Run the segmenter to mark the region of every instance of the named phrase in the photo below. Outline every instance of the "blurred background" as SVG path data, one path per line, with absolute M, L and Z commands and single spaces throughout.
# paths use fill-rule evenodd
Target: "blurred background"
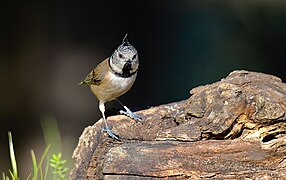
M 285 82 L 286 78 L 285 70 L 286 64 L 286 0 L 263 1 L 254 0 L 214 1 L 187 0 L 175 1 L 168 0 L 152 1 L 53 1 L 43 0 L 29 3 L 25 1 L 7 1 L 1 3 L 0 12 L 0 161 L 0 172 L 5 171 L 10 167 L 8 148 L 7 132 L 11 129 L 13 135 L 15 149 L 21 177 L 26 177 L 31 166 L 30 148 L 41 154 L 45 146 L 45 141 L 41 124 L 42 120 L 56 119 L 61 136 L 61 144 L 64 156 L 72 164 L 71 155 L 84 128 L 96 122 L 101 116 L 96 98 L 90 91 L 88 87 L 82 87 L 77 85 L 98 63 L 110 55 L 121 42 L 127 32 L 130 43 L 136 47 L 139 53 L 140 65 L 139 73 L 135 84 L 129 92 L 120 98 L 130 109 L 137 110 L 188 98 L 190 89 L 197 86 L 215 82 L 226 76 L 233 70 L 240 69 L 269 73 L 278 76 Z M 107 107 L 120 107 L 115 103 L 109 103 Z

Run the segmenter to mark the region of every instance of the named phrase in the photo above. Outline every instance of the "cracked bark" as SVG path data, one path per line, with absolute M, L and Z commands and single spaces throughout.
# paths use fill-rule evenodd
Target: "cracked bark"
M 101 134 L 102 120 L 85 129 L 74 152 L 73 157 L 75 161 L 75 166 L 70 175 L 70 179 L 145 179 L 168 178 L 182 179 L 186 178 L 195 179 L 243 179 L 247 178 L 254 179 L 286 179 L 286 117 L 285 113 L 286 107 L 286 85 L 277 77 L 261 73 L 242 71 L 234 71 L 230 75 L 218 82 L 208 85 L 195 88 L 191 90 L 189 99 L 155 107 L 137 112 L 144 120 L 143 125 L 123 116 L 113 116 L 108 118 L 109 123 L 113 126 L 112 130 L 122 138 L 121 142 L 112 140 L 105 134 Z

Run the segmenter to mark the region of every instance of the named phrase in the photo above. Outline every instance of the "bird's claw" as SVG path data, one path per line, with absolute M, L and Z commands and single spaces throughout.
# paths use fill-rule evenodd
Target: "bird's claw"
M 125 110 L 127 111 L 120 110 L 120 114 L 123 115 L 124 115 L 133 119 L 139 122 L 142 122 L 142 118 L 139 116 L 135 114 L 131 111 L 128 109 Z
M 108 128 L 104 128 L 103 127 L 102 132 L 107 132 L 108 135 L 112 138 L 116 140 L 120 140 L 119 136 L 114 133 Z

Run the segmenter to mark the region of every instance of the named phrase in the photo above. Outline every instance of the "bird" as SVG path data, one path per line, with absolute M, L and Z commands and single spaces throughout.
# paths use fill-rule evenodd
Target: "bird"
M 139 65 L 139 60 L 138 53 L 134 46 L 130 44 L 127 38 L 127 33 L 123 39 L 121 44 L 114 51 L 109 57 L 104 60 L 98 65 L 78 84 L 90 86 L 91 92 L 96 96 L 99 101 L 99 109 L 101 112 L 105 126 L 102 130 L 102 132 L 106 132 L 112 138 L 118 140 L 121 138 L 116 134 L 109 128 L 105 114 L 105 103 L 110 101 L 115 100 L 121 104 L 125 110 L 120 110 L 120 114 L 125 115 L 137 121 L 142 122 L 142 118 L 135 114 L 126 106 L 122 102 L 118 100 L 118 96 L 119 97 L 127 92 L 131 88 L 134 83 L 137 76 L 138 69 Z

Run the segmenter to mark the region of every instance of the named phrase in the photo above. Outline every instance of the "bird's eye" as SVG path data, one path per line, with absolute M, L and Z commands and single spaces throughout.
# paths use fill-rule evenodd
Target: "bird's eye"
M 119 54 L 119 58 L 123 58 L 123 55 L 119 53 L 118 56 Z
M 135 55 L 131 58 L 134 60 L 137 56 Z

